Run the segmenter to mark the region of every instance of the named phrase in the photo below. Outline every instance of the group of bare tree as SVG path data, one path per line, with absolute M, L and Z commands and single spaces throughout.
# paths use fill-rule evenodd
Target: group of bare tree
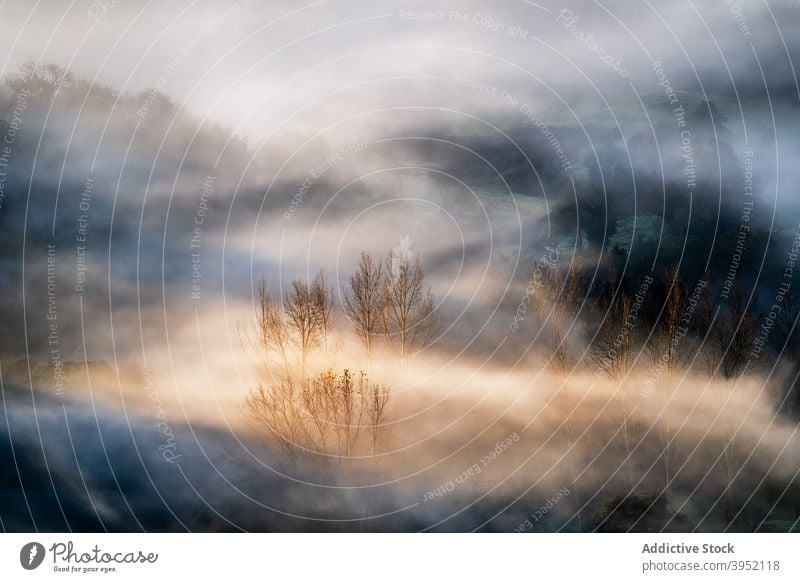
M 353 324 L 357 334 L 367 352 L 368 357 L 372 356 L 377 343 L 381 340 L 404 359 L 428 346 L 433 339 L 438 325 L 434 310 L 432 291 L 424 286 L 424 272 L 418 255 L 413 261 L 389 256 L 382 260 L 362 252 L 358 265 L 350 280 L 350 289 L 344 300 L 345 312 Z
M 566 273 L 553 269 L 536 295 L 538 312 L 546 327 L 551 369 L 560 376 L 577 364 L 577 354 L 570 354 L 565 330 L 582 327 L 589 334 L 588 360 L 610 378 L 622 382 L 630 373 L 640 354 L 645 354 L 667 383 L 679 368 L 690 364 L 699 370 L 728 379 L 738 378 L 746 369 L 751 360 L 758 320 L 764 315 L 757 313 L 755 299 L 740 286 L 735 285 L 726 298 L 715 307 L 711 304 L 711 288 L 707 278 L 692 288 L 683 283 L 677 266 L 666 270 L 647 295 L 646 306 L 638 305 L 634 314 L 634 297 L 629 287 L 621 283 L 613 269 L 609 270 L 606 280 L 599 293 L 592 295 L 578 270 L 571 269 Z M 791 317 L 778 317 L 778 327 L 788 328 Z M 578 326 L 578 310 L 583 303 L 581 322 Z
M 256 297 L 254 304 L 254 333 L 256 345 L 265 362 L 270 362 L 273 355 L 277 355 L 283 376 L 292 376 L 295 369 L 294 355 L 299 356 L 299 370 L 305 375 L 307 358 L 313 349 L 321 346 L 327 351 L 333 324 L 333 289 L 329 287 L 326 274 L 321 269 L 310 283 L 301 279 L 293 281 L 290 291 L 284 302 L 274 301 L 270 293 L 266 279 L 262 278 L 258 283 Z
M 354 328 L 356 334 L 366 350 L 369 360 L 380 342 L 404 360 L 431 344 L 438 327 L 432 291 L 423 284 L 425 275 L 418 255 L 415 259 L 377 258 L 362 252 L 359 262 L 350 280 L 349 288 L 344 297 L 344 311 Z M 283 300 L 274 301 L 265 278 L 259 280 L 255 302 L 254 327 L 258 347 L 267 354 L 277 355 L 284 371 L 288 373 L 292 368 L 292 354 L 299 354 L 301 371 L 305 371 L 309 354 L 319 346 L 328 353 L 335 320 L 334 289 L 330 287 L 324 270 L 320 270 L 310 283 L 302 279 L 294 280 L 288 293 Z
M 381 425 L 389 399 L 389 389 L 370 382 L 363 371 L 355 378 L 349 369 L 338 375 L 332 370 L 316 374 L 309 373 L 309 357 L 314 350 L 331 351 L 336 320 L 334 292 L 324 271 L 320 270 L 310 282 L 302 279 L 293 281 L 287 295 L 280 300 L 273 297 L 264 278 L 259 281 L 255 298 L 253 323 L 245 328 L 245 335 L 257 349 L 262 382 L 247 398 L 245 407 L 249 416 L 270 431 L 278 445 L 292 458 L 296 458 L 301 450 L 310 450 L 345 457 L 352 455 L 362 435 L 368 435 L 373 455 L 380 439 Z M 344 299 L 344 311 L 365 349 L 369 361 L 379 343 L 404 360 L 429 345 L 437 330 L 432 291 L 424 286 L 424 273 L 420 259 L 390 257 L 384 260 L 362 253 Z

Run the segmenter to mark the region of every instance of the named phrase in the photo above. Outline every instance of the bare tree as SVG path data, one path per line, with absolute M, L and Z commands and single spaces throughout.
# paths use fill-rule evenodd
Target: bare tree
M 322 268 L 319 270 L 312 283 L 311 292 L 318 321 L 318 328 L 320 337 L 320 341 L 326 354 L 329 352 L 329 343 L 334 321 L 334 292 L 333 288 L 329 286 L 327 276 Z
M 631 355 L 633 344 L 633 322 L 630 321 L 632 305 L 630 296 L 624 288 L 617 289 L 617 278 L 615 272 L 610 271 L 607 286 L 607 292 L 610 296 L 601 304 L 604 308 L 603 319 L 592 342 L 590 353 L 591 358 L 603 372 L 616 381 L 621 383 L 626 377 L 631 367 Z
M 727 379 L 738 377 L 747 366 L 754 341 L 754 326 L 749 307 L 749 294 L 737 283 L 730 292 L 725 309 L 721 310 L 713 330 L 718 353 L 717 357 L 723 377 Z M 735 475 L 733 463 L 732 442 L 729 440 L 724 443 L 722 457 L 726 482 L 725 497 L 723 508 L 725 519 L 730 523 L 734 516 L 732 489 L 731 485 Z M 721 412 L 721 422 L 724 431 L 728 432 L 729 422 L 729 414 L 727 406 L 723 406 Z
M 568 339 L 568 331 L 580 305 L 582 296 L 581 283 L 582 274 L 579 266 L 574 265 L 565 273 L 554 267 L 549 270 L 547 276 L 542 279 L 542 284 L 536 288 L 533 298 L 540 318 L 549 328 L 549 341 L 552 352 L 549 362 L 551 370 L 562 380 L 566 377 L 570 363 Z
M 753 346 L 754 334 L 754 325 L 748 309 L 749 296 L 738 284 L 732 289 L 724 309 L 720 309 L 714 318 L 706 284 L 697 304 L 699 332 L 709 339 L 702 348 L 703 358 L 709 375 L 715 376 L 720 370 L 724 378 L 729 379 L 740 375 L 746 366 Z M 730 450 L 733 442 L 725 441 L 721 455 L 726 485 L 723 510 L 726 521 L 730 522 L 734 515 L 732 490 L 731 485 L 735 477 L 733 454 Z M 720 386 L 720 397 L 722 404 L 720 412 L 720 422 L 722 430 L 727 434 L 731 425 L 728 407 L 722 399 L 726 395 Z
M 789 287 L 783 297 L 781 304 L 781 310 L 776 319 L 776 330 L 775 343 L 777 348 L 785 351 L 787 357 L 793 359 L 800 355 L 800 334 L 797 329 L 797 325 L 800 320 L 800 302 L 797 297 L 793 287 Z
M 380 258 L 376 260 L 362 251 L 360 261 L 350 280 L 350 292 L 346 295 L 344 305 L 346 313 L 352 322 L 360 339 L 366 350 L 368 358 L 371 357 L 375 339 L 382 333 L 382 316 L 384 312 L 385 292 L 382 270 L 382 263 Z
M 287 375 L 290 371 L 289 355 L 290 343 L 290 335 L 288 323 L 282 308 L 271 301 L 266 278 L 261 277 L 257 286 L 257 295 L 254 307 L 256 343 L 263 355 L 268 358 L 271 352 L 277 352 L 284 370 Z
M 710 377 L 716 373 L 717 361 L 716 351 L 714 343 L 714 325 L 715 327 L 713 308 L 710 297 L 710 285 L 707 273 L 704 277 L 704 284 L 701 288 L 697 303 L 696 312 L 696 331 L 698 336 L 700 355 L 700 360 L 706 372 Z
M 313 348 L 320 344 L 321 338 L 321 330 L 320 317 L 312 288 L 306 281 L 300 279 L 293 281 L 291 290 L 287 298 L 285 308 L 289 323 L 296 335 L 295 340 L 301 356 L 301 369 L 305 375 L 307 357 Z
M 369 423 L 371 442 L 372 454 L 375 455 L 383 432 L 383 420 L 389 400 L 389 391 L 385 386 L 371 384 L 368 389 Z
M 533 300 L 542 323 L 549 326 L 548 340 L 552 351 L 549 361 L 549 366 L 559 382 L 557 403 L 565 420 L 567 448 L 566 458 L 571 482 L 575 492 L 575 501 L 579 506 L 579 495 L 575 468 L 574 453 L 570 452 L 575 441 L 575 433 L 571 419 L 574 411 L 566 389 L 567 375 L 570 364 L 568 338 L 569 328 L 580 307 L 582 296 L 582 273 L 579 265 L 574 265 L 564 273 L 555 266 L 549 269 L 547 276 L 542 278 L 541 283 L 534 288 Z M 576 511 L 580 530 L 583 522 L 582 510 Z
M 629 401 L 628 376 L 631 366 L 631 355 L 633 344 L 633 336 L 632 305 L 630 296 L 623 287 L 617 288 L 617 274 L 612 270 L 609 274 L 607 285 L 607 294 L 611 295 L 605 302 L 605 309 L 603 319 L 591 345 L 590 356 L 600 369 L 616 383 L 616 389 L 621 407 L 621 431 L 626 454 L 629 480 L 633 485 L 633 470 L 631 462 L 631 442 L 628 419 L 629 415 Z
M 800 321 L 800 306 L 793 288 L 789 287 L 783 298 L 781 311 L 776 318 L 774 343 L 776 348 L 784 353 L 785 357 L 791 365 L 791 371 L 788 377 L 788 381 L 781 395 L 780 409 L 785 412 L 796 415 L 800 414 L 800 333 L 797 328 Z
M 329 449 L 328 442 L 324 437 L 328 432 L 332 433 L 336 444 L 336 451 L 340 457 L 352 456 L 355 451 L 361 435 L 367 432 L 371 441 L 370 450 L 375 453 L 379 438 L 386 406 L 389 399 L 389 392 L 384 386 L 370 383 L 363 370 L 356 378 L 350 370 L 345 369 L 341 375 L 335 373 L 331 370 L 306 381 L 304 389 L 304 402 L 314 402 L 306 409 L 319 438 L 318 446 L 323 450 Z
M 727 379 L 738 377 L 744 370 L 749 360 L 749 355 L 753 346 L 755 328 L 749 308 L 749 294 L 740 285 L 735 285 L 728 296 L 727 309 L 719 315 L 715 332 L 716 341 L 720 354 L 720 365 L 723 375 Z
M 667 351 L 668 373 L 672 373 L 676 366 L 679 360 L 681 336 L 681 320 L 684 314 L 686 297 L 685 291 L 679 277 L 679 273 L 676 266 L 672 272 L 672 283 L 668 297 L 664 321 L 664 326 L 667 339 Z
M 432 340 L 437 328 L 437 323 L 434 311 L 432 290 L 424 288 L 424 272 L 418 255 L 414 261 L 387 257 L 384 263 L 384 304 L 381 313 L 383 330 L 389 343 L 396 347 L 402 360 L 406 358 L 415 350 L 424 349 Z
M 682 330 L 681 326 L 686 300 L 686 294 L 680 279 L 680 273 L 677 266 L 668 270 L 665 276 L 664 281 L 667 286 L 667 292 L 665 300 L 647 345 L 647 349 L 659 374 L 665 371 L 667 379 L 665 383 L 670 384 L 673 372 L 677 366 L 681 352 L 680 347 L 685 334 Z
M 273 435 L 277 444 L 289 459 L 295 460 L 301 447 L 306 446 L 309 439 L 304 421 L 305 417 L 298 397 L 300 392 L 294 380 L 289 376 L 284 376 L 266 388 L 261 384 L 246 397 L 245 404 L 245 411 L 252 419 L 265 428 Z

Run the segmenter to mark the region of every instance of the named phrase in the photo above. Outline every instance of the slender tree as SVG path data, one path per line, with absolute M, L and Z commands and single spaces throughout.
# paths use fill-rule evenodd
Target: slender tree
M 666 490 L 671 482 L 671 465 L 673 433 L 671 423 L 671 403 L 673 396 L 673 373 L 677 366 L 681 353 L 680 348 L 686 332 L 681 328 L 681 320 L 684 316 L 685 306 L 685 291 L 680 278 L 679 268 L 675 266 L 666 272 L 665 281 L 667 288 L 667 293 L 660 320 L 655 323 L 658 327 L 653 336 L 655 348 L 657 366 L 656 375 L 666 375 L 662 383 L 665 394 L 663 414 L 664 420 L 662 427 L 664 444 L 663 457 L 665 469 Z
M 782 308 L 776 319 L 774 341 L 775 347 L 779 352 L 783 352 L 785 358 L 790 364 L 790 373 L 784 391 L 781 395 L 781 411 L 796 415 L 800 414 L 800 331 L 797 326 L 800 322 L 800 306 L 793 288 L 791 286 L 783 297 Z
M 318 321 L 318 329 L 320 337 L 320 341 L 326 354 L 329 352 L 330 348 L 329 342 L 333 327 L 334 319 L 334 292 L 333 288 L 329 286 L 327 276 L 323 268 L 319 270 L 312 283 L 311 292 Z
M 350 279 L 350 291 L 345 297 L 344 303 L 345 311 L 355 328 L 357 335 L 366 349 L 368 358 L 371 358 L 375 340 L 381 335 L 385 298 L 385 288 L 383 280 L 382 265 L 381 259 L 374 259 L 369 255 L 362 251 L 359 263 Z
M 307 428 L 304 423 L 306 418 L 299 399 L 299 389 L 292 376 L 285 376 L 265 387 L 262 383 L 245 398 L 245 411 L 250 418 L 263 427 L 273 436 L 276 443 L 289 459 L 296 460 L 300 447 L 307 446 L 309 441 Z
M 569 328 L 580 307 L 582 296 L 582 274 L 579 266 L 575 264 L 564 273 L 554 265 L 549 269 L 541 284 L 535 287 L 533 301 L 543 325 L 547 324 L 549 333 L 547 335 L 551 350 L 549 366 L 558 382 L 558 397 L 556 401 L 565 419 L 567 453 L 565 454 L 572 484 L 575 492 L 574 496 L 575 502 L 580 509 L 580 497 L 576 477 L 574 455 L 571 451 L 575 438 L 572 417 L 574 410 L 569 400 L 567 386 L 567 379 L 570 363 L 568 337 Z M 581 509 L 577 510 L 578 528 L 582 529 L 583 518 Z
M 577 313 L 581 303 L 582 293 L 581 284 L 582 274 L 579 265 L 574 265 L 565 273 L 555 267 L 551 268 L 543 279 L 541 285 L 536 288 L 533 298 L 540 318 L 547 325 L 549 332 L 548 336 L 551 353 L 549 364 L 552 371 L 562 380 L 566 377 L 570 362 L 568 332 L 572 322 Z
M 749 360 L 749 355 L 752 349 L 755 335 L 755 328 L 749 306 L 750 294 L 739 285 L 735 285 L 729 294 L 725 309 L 720 315 L 716 329 L 716 341 L 720 354 L 720 366 L 725 379 L 739 377 L 746 367 Z
M 678 364 L 681 353 L 680 349 L 685 333 L 681 327 L 681 320 L 684 316 L 686 296 L 680 277 L 679 269 L 676 265 L 667 274 L 667 284 L 669 285 L 665 307 L 661 319 L 661 336 L 663 340 L 663 350 L 660 356 L 665 365 L 668 389 L 671 399 L 671 381 L 672 375 Z
M 295 333 L 295 340 L 301 356 L 301 368 L 304 375 L 306 370 L 306 361 L 311 350 L 321 342 L 321 331 L 320 316 L 318 312 L 312 287 L 303 279 L 293 281 L 291 290 L 287 298 L 285 307 L 288 318 L 289 324 Z
M 624 287 L 618 287 L 616 272 L 612 269 L 608 275 L 605 305 L 603 319 L 591 345 L 590 357 L 607 376 L 616 384 L 615 393 L 619 395 L 619 402 L 621 406 L 621 431 L 626 454 L 629 480 L 633 485 L 633 471 L 631 459 L 631 439 L 628 420 L 629 414 L 629 389 L 628 377 L 631 366 L 631 355 L 633 344 L 633 321 L 631 321 L 632 307 L 631 299 Z
M 282 309 L 271 301 L 266 278 L 262 277 L 258 282 L 256 300 L 254 306 L 254 316 L 257 347 L 267 359 L 270 353 L 276 352 L 280 358 L 283 369 L 287 375 L 290 371 L 289 353 L 290 347 L 290 332 L 288 323 Z
M 424 272 L 418 255 L 413 262 L 409 259 L 387 257 L 384 263 L 384 301 L 381 313 L 381 323 L 388 342 L 396 348 L 403 360 L 414 352 L 425 348 L 433 339 L 437 326 L 431 289 L 424 288 Z
M 716 373 L 717 361 L 715 345 L 714 328 L 716 324 L 714 320 L 714 312 L 710 296 L 710 284 L 707 272 L 704 277 L 705 284 L 701 288 L 697 303 L 696 310 L 695 328 L 698 338 L 700 354 L 700 360 L 706 373 L 711 377 Z
M 600 302 L 603 309 L 603 318 L 592 342 L 590 353 L 591 360 L 607 375 L 618 382 L 622 382 L 628 374 L 631 364 L 631 354 L 633 346 L 633 324 L 630 320 L 632 307 L 631 298 L 623 286 L 617 290 L 618 279 L 613 269 L 608 277 L 606 298 Z

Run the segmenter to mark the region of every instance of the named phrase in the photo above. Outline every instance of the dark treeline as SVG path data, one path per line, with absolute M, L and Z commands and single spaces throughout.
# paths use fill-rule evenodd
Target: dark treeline
M 769 376 L 777 409 L 796 417 L 800 414 L 800 394 L 797 377 L 800 372 L 800 354 L 798 350 L 800 303 L 792 285 L 780 284 L 768 309 L 762 307 L 766 303 L 753 290 L 735 281 L 734 277 L 713 282 L 707 274 L 695 279 L 687 277 L 677 265 L 638 276 L 621 276 L 613 265 L 592 274 L 576 266 L 563 269 L 555 263 L 542 262 L 534 270 L 529 287 L 539 324 L 548 331 L 545 352 L 561 376 L 585 365 L 593 366 L 614 380 L 621 381 L 635 369 L 654 369 L 659 376 L 665 367 L 672 374 L 692 373 L 711 378 L 735 380 L 744 374 Z M 523 320 L 518 314 L 515 326 Z M 575 341 L 567 341 L 570 334 Z

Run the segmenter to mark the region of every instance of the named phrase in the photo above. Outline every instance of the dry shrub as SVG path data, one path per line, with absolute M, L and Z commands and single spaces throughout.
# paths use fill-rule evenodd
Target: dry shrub
M 290 376 L 285 376 L 268 388 L 261 385 L 247 397 L 245 405 L 249 416 L 273 434 L 277 443 L 290 458 L 297 459 L 303 450 L 336 456 L 342 459 L 361 453 L 372 455 L 376 453 L 382 437 L 385 411 L 389 400 L 389 392 L 387 387 L 370 382 L 363 371 L 356 376 L 349 370 L 344 370 L 341 375 L 331 370 L 299 383 Z

